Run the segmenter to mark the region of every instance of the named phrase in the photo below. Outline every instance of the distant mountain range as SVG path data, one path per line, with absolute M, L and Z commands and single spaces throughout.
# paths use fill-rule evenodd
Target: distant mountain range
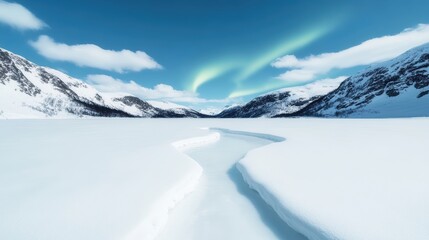
M 246 118 L 267 117 L 267 118 L 282 114 L 289 114 L 297 112 L 311 103 L 319 99 L 337 88 L 344 79 L 344 78 L 324 80 L 302 86 L 286 88 L 274 91 L 275 92 L 268 93 L 258 97 L 243 105 L 238 105 L 227 108 L 217 115 L 218 117 L 225 118 Z
M 429 43 L 409 51 L 394 59 L 387 62 L 374 65 L 352 77 L 346 79 L 342 78 L 320 81 L 297 87 L 286 88 L 262 95 L 245 104 L 226 107 L 223 111 L 217 113 L 213 110 L 201 112 L 169 102 L 145 101 L 134 96 L 126 94 L 103 93 L 82 81 L 71 77 L 59 71 L 50 68 L 38 66 L 22 57 L 0 48 L 0 118 L 65 118 L 88 117 L 138 117 L 171 118 L 191 117 L 196 118 L 214 117 L 223 118 L 289 117 L 408 117 L 429 116 Z

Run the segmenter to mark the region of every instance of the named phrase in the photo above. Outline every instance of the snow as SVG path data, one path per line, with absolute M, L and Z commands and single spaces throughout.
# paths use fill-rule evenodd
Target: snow
M 237 118 L 256 117 L 268 118 L 283 114 L 290 114 L 295 113 L 307 106 L 307 105 L 339 87 L 339 85 L 347 78 L 343 76 L 333 79 L 325 79 L 299 86 L 285 88 L 270 92 L 255 98 L 244 105 L 240 106 L 234 106 L 226 108 L 220 114 L 221 117 Z
M 46 101 L 50 100 L 55 101 L 48 96 L 44 96 L 38 95 L 33 97 L 19 91 L 14 90 L 20 88 L 16 82 L 11 82 L 6 85 L 0 84 L 0 110 L 4 113 L 0 115 L 0 119 L 41 119 L 50 117 L 53 118 L 71 118 L 74 116 L 66 112 L 56 112 L 55 116 L 49 116 L 47 113 L 37 110 L 41 108 Z M 57 105 L 67 104 L 63 102 L 63 98 L 58 98 L 55 100 Z
M 429 90 L 429 88 L 416 89 L 415 87 L 410 87 L 402 90 L 399 96 L 393 97 L 389 97 L 384 94 L 376 98 L 361 110 L 351 114 L 350 117 L 381 118 L 410 117 L 428 117 L 429 115 L 428 109 L 429 103 L 429 97 L 425 96 L 420 98 L 416 97 L 424 90 Z M 398 57 L 392 60 L 383 63 L 375 64 L 369 67 L 366 71 L 370 71 L 382 67 L 387 68 L 387 75 L 393 76 L 398 75 L 398 71 L 409 63 L 417 62 L 423 54 L 429 53 L 429 44 L 424 44 L 416 48 L 410 50 Z M 420 74 L 429 75 L 429 68 L 423 68 L 419 70 Z M 420 63 L 415 63 L 416 68 L 428 63 L 425 60 Z M 405 74 L 402 78 L 405 78 L 407 74 Z
M 188 155 L 202 166 L 204 173 L 196 189 L 187 199 L 171 211 L 169 220 L 165 228 L 159 235 L 158 240 L 193 239 L 216 240 L 220 239 L 227 240 L 234 240 L 238 239 L 255 240 L 263 239 L 268 240 L 286 239 L 291 240 L 305 240 L 306 238 L 286 225 L 277 215 L 260 197 L 258 193 L 249 188 L 239 172 L 235 167 L 235 163 L 248 151 L 254 148 L 270 144 L 270 140 L 234 134 L 228 134 L 221 132 L 221 140 L 209 145 L 187 151 Z
M 130 106 L 116 99 L 132 95 L 124 93 L 106 93 L 97 91 L 95 88 L 78 79 L 69 76 L 60 71 L 46 67 L 40 67 L 20 56 L 0 48 L 0 50 L 8 53 L 7 58 L 10 58 L 13 63 L 10 67 L 6 62 L 1 64 L 11 73 L 5 76 L 6 84 L 0 84 L 0 111 L 4 113 L 0 118 L 17 119 L 33 119 L 56 118 L 78 118 L 82 117 L 79 113 L 84 109 L 73 101 L 77 99 L 86 102 L 95 103 L 96 105 L 122 111 L 134 116 L 143 117 L 151 117 L 157 113 L 155 109 L 140 109 L 134 104 Z M 30 96 L 24 91 L 20 87 L 14 78 L 21 78 L 21 74 L 17 77 L 13 75 L 13 69 L 16 67 L 25 78 L 19 80 L 23 81 L 27 79 L 32 84 L 41 92 L 34 96 Z M 167 102 L 157 102 L 160 107 L 167 109 L 177 107 L 181 108 L 173 111 L 182 115 L 187 108 Z M 67 86 L 73 97 L 68 96 L 65 92 Z M 67 109 L 75 110 L 75 114 L 70 113 Z
M 339 91 L 332 95 L 327 95 L 325 106 L 320 109 L 316 110 L 316 114 L 327 117 L 334 117 L 338 114 L 344 117 L 359 118 L 386 118 L 409 117 L 429 117 L 428 111 L 429 97 L 425 93 L 429 92 L 429 88 L 427 81 L 429 74 L 428 62 L 429 44 L 425 44 L 408 51 L 401 55 L 391 60 L 385 62 L 374 64 L 347 80 Z M 389 91 L 396 90 L 396 95 L 388 94 Z M 394 80 L 398 77 L 399 81 Z M 367 92 L 368 88 L 372 91 Z
M 175 147 L 175 148 L 181 151 L 187 150 L 192 148 L 199 147 L 203 145 L 215 142 L 219 140 L 220 138 L 220 134 L 218 133 L 213 133 L 206 136 L 198 137 L 177 141 L 171 144 Z
M 115 101 L 115 99 L 124 97 L 128 96 L 132 96 L 131 94 L 118 92 L 114 93 L 100 92 L 92 86 L 85 83 L 81 80 L 71 77 L 57 70 L 45 67 L 42 67 L 45 71 L 57 77 L 67 84 L 73 92 L 74 92 L 81 98 L 89 100 L 102 106 L 106 106 L 110 108 L 120 110 L 130 114 L 134 116 L 138 116 L 145 117 L 150 116 L 151 113 L 144 113 L 134 105 L 130 106 L 118 101 Z M 39 81 L 37 75 L 30 81 L 35 82 Z M 25 74 L 25 70 L 21 72 Z M 74 116 L 69 118 L 75 118 Z
M 213 116 L 219 114 L 222 110 L 223 112 L 223 109 L 215 108 L 207 108 L 203 109 L 200 109 L 199 112 L 206 115 Z
M 237 239 L 238 227 L 250 224 L 247 228 L 263 234 L 263 225 L 256 225 L 255 210 L 262 211 L 265 202 L 272 207 L 279 217 L 291 227 L 311 239 L 363 239 L 368 240 L 429 239 L 429 180 L 426 141 L 429 124 L 429 118 L 403 119 L 300 119 L 99 119 L 65 120 L 0 120 L 0 153 L 0 239 L 154 239 L 156 235 L 161 239 L 167 239 L 178 225 L 187 223 L 178 220 L 187 213 L 186 209 L 199 212 L 201 221 L 190 223 L 212 229 L 203 216 L 213 216 L 213 229 L 227 229 L 222 234 L 229 233 Z M 225 169 L 233 170 L 234 161 L 239 161 L 237 167 L 245 181 L 265 200 L 258 204 L 246 202 L 257 197 L 241 197 L 238 207 L 219 199 L 210 206 L 194 204 L 196 199 L 208 204 L 207 198 L 199 198 L 201 187 L 221 199 L 232 194 L 231 182 L 226 178 L 219 179 L 212 176 L 224 176 Z M 241 224 L 233 221 L 234 217 L 226 218 L 224 226 L 219 219 L 224 214 L 232 214 L 241 207 L 245 208 Z M 203 228 L 180 228 L 184 232 L 174 232 L 188 240 L 186 233 L 204 234 Z M 253 148 L 264 144 L 253 142 L 253 136 L 276 142 L 261 147 Z M 216 207 L 215 215 L 204 215 L 200 210 L 206 207 Z M 295 239 L 281 234 L 258 239 Z M 241 136 L 240 141 L 224 139 L 225 135 Z M 205 188 L 212 178 L 217 188 Z M 241 184 L 240 189 L 248 191 L 246 184 Z M 189 151 L 186 146 L 201 147 Z M 196 184 L 201 175 L 201 183 Z M 204 142 L 206 146 L 198 146 Z
M 348 77 L 344 76 L 340 76 L 340 77 L 329 79 L 325 79 L 313 82 L 302 86 L 290 87 L 284 88 L 277 90 L 262 95 L 260 96 L 264 96 L 274 94 L 278 94 L 284 92 L 291 92 L 291 100 L 302 99 L 309 99 L 312 97 L 325 95 L 334 90 Z
M 264 106 L 269 109 L 268 113 L 263 115 L 263 117 L 271 117 L 282 114 L 287 114 L 296 112 L 300 110 L 308 104 L 309 102 L 305 104 L 290 104 L 296 101 L 309 101 L 313 98 L 319 96 L 323 96 L 337 89 L 340 85 L 348 77 L 342 76 L 335 78 L 331 79 L 327 79 L 321 80 L 314 82 L 301 86 L 292 87 L 284 88 L 264 95 L 262 96 L 271 95 L 278 95 L 284 92 L 289 92 L 290 96 L 282 101 L 277 101 L 269 106 Z
M 160 109 L 173 111 L 174 112 L 178 114 L 186 114 L 186 111 L 192 110 L 189 108 L 185 106 L 180 105 L 175 103 L 165 101 L 161 101 L 149 100 L 148 103 L 153 106 Z
M 166 121 L 159 121 L 103 120 L 38 120 L 2 121 L 0 125 L 2 136 L 0 143 L 1 160 L 0 167 L 0 239 L 152 239 L 166 222 L 168 210 L 194 188 L 202 172 L 201 167 L 194 161 L 175 148 L 171 143 L 185 138 L 208 135 L 206 130 L 194 129 L 178 130 Z M 192 139 L 188 142 L 197 142 Z
M 368 240 L 385 239 L 428 239 L 429 235 L 429 179 L 427 171 L 429 165 L 426 155 L 426 140 L 429 129 L 429 119 L 417 119 L 367 120 L 338 120 L 300 119 L 284 122 L 283 127 L 275 130 L 267 128 L 266 132 L 288 137 L 286 141 L 273 144 L 251 151 L 237 166 L 250 186 L 258 191 L 268 204 L 272 206 L 285 222 L 311 239 L 364 239 Z M 280 126 L 276 120 L 271 125 Z
M 429 113 L 428 109 L 429 105 L 429 97 L 425 96 L 420 98 L 415 97 L 422 91 L 414 88 L 409 88 L 402 90 L 401 95 L 396 97 L 388 97 L 387 95 L 383 95 L 373 99 L 364 109 L 357 110 L 357 111 L 350 114 L 350 117 L 361 118 L 388 118 L 411 117 L 429 117 Z

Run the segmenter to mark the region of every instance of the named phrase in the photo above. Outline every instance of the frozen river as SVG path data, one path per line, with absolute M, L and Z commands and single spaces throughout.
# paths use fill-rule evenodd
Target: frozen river
M 204 172 L 196 189 L 175 208 L 170 212 L 169 221 L 157 239 L 164 240 L 186 239 L 205 240 L 229 240 L 244 239 L 249 240 L 253 239 L 257 240 L 284 239 L 293 240 L 306 238 L 286 225 L 277 215 L 262 199 L 257 193 L 248 187 L 240 173 L 235 167 L 235 163 L 241 159 L 249 150 L 271 143 L 271 141 L 259 138 L 222 133 L 221 141 L 185 152 L 203 167 Z

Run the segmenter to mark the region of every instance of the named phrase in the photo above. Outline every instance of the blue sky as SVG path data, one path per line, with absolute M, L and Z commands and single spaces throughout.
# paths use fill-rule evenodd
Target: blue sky
M 126 91 L 146 99 L 157 99 L 177 102 L 198 108 L 218 107 L 236 102 L 243 102 L 263 93 L 277 88 L 302 84 L 323 79 L 350 75 L 370 63 L 391 58 L 410 48 L 428 41 L 425 36 L 429 36 L 426 25 L 417 25 L 429 23 L 429 1 L 417 0 L 364 1 L 330 0 L 309 1 L 287 0 L 272 1 L 254 0 L 195 0 L 173 1 L 160 0 L 142 1 L 116 1 L 76 0 L 71 1 L 19 0 L 13 6 L 8 2 L 0 0 L 0 47 L 4 48 L 21 55 L 38 64 L 61 70 L 72 76 L 86 81 L 105 91 Z M 348 62 L 343 60 L 365 58 L 372 46 L 387 46 L 382 53 L 357 61 Z M 378 37 L 379 42 L 368 47 L 362 46 L 355 51 L 340 52 Z M 388 35 L 397 36 L 401 46 L 396 49 L 395 39 L 385 40 L 379 38 Z M 340 53 L 328 59 L 319 54 Z M 27 18 L 20 17 L 24 8 L 31 16 Z M 400 35 L 406 28 L 411 28 L 409 36 Z

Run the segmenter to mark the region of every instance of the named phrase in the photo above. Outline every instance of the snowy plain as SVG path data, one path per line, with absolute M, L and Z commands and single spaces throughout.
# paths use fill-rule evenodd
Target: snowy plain
M 239 119 L 218 120 L 204 119 L 96 119 L 74 120 L 0 120 L 0 239 L 151 239 L 168 235 L 169 225 L 174 225 L 176 205 L 178 213 L 193 197 L 191 192 L 204 182 L 205 165 L 192 159 L 192 148 L 206 143 L 207 149 L 222 142 L 225 134 L 242 135 L 239 131 L 275 142 L 251 150 L 236 164 L 244 179 L 287 224 L 310 239 L 429 239 L 429 166 L 426 149 L 429 118 L 411 119 L 376 119 L 371 120 L 333 119 Z M 200 146 L 198 156 L 209 157 L 215 150 L 204 152 L 204 146 Z M 232 151 L 236 144 L 227 144 L 222 147 L 224 152 Z M 226 134 L 217 128 L 235 130 Z

